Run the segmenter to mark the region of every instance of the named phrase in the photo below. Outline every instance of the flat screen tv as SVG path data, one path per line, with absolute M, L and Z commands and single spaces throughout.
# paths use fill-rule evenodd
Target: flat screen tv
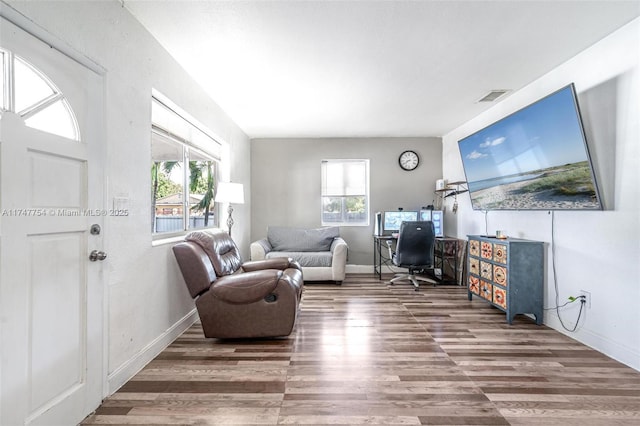
M 399 232 L 402 221 L 417 221 L 419 215 L 418 211 L 385 211 L 383 219 L 383 230 L 385 234 L 389 234 Z
M 574 86 L 570 84 L 551 94 L 459 141 L 458 143 L 472 204 L 473 210 L 598 210 L 602 208 L 585 137 Z

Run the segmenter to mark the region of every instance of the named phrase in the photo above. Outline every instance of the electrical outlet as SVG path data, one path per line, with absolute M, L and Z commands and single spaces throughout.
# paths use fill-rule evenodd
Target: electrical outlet
M 585 298 L 585 305 L 587 309 L 590 309 L 591 307 L 591 293 L 587 291 L 583 290 L 580 291 L 580 296 Z

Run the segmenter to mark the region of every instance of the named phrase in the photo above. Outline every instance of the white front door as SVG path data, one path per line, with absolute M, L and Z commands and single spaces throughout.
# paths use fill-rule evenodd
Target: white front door
M 103 302 L 102 261 L 89 261 L 90 251 L 102 249 L 102 235 L 89 232 L 93 224 L 103 228 L 104 210 L 102 172 L 102 77 L 0 17 L 0 54 L 2 58 L 2 111 L 0 124 L 0 424 L 72 425 L 77 423 L 99 405 L 103 390 Z

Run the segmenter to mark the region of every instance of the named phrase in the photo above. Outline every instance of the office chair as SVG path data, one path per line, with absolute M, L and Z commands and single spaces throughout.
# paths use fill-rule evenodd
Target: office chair
M 396 249 L 393 253 L 391 241 L 387 241 L 389 252 L 389 256 L 395 266 L 407 268 L 410 270 L 407 274 L 397 274 L 394 278 L 390 280 L 390 285 L 401 280 L 409 280 L 414 286 L 417 292 L 419 288 L 419 281 L 431 282 L 435 285 L 436 281 L 432 279 L 416 275 L 415 271 L 430 269 L 434 269 L 434 255 L 435 233 L 434 226 L 431 221 L 407 221 L 402 222 L 396 245 Z

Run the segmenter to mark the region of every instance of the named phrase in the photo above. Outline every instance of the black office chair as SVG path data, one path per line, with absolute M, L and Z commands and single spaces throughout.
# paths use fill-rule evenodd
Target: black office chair
M 434 226 L 431 221 L 406 221 L 402 222 L 396 245 L 396 249 L 393 253 L 391 241 L 387 241 L 389 252 L 389 256 L 395 266 L 408 268 L 408 274 L 397 274 L 394 278 L 390 280 L 390 285 L 401 280 L 409 280 L 414 286 L 417 292 L 419 288 L 418 280 L 437 284 L 435 280 L 422 276 L 416 275 L 414 271 L 432 270 L 434 267 L 434 255 L 435 233 Z

